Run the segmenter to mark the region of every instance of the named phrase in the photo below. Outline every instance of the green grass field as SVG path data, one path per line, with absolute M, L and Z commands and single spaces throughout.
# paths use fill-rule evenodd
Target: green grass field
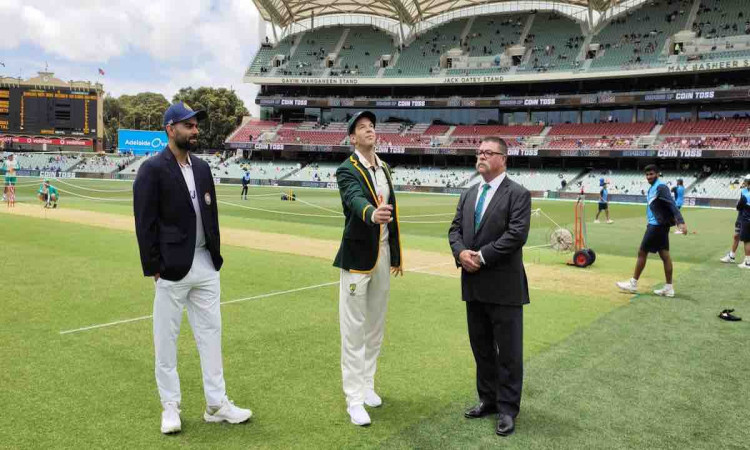
M 659 259 L 650 259 L 639 296 L 616 294 L 612 279 L 629 279 L 645 224 L 643 205 L 611 205 L 614 225 L 591 224 L 594 205 L 589 206 L 588 241 L 598 254 L 597 263 L 585 270 L 564 267 L 568 255 L 534 247 L 525 252 L 529 272 L 570 274 L 560 282 L 531 284 L 531 304 L 525 308 L 525 378 L 523 402 L 515 436 L 495 437 L 493 419 L 466 421 L 461 412 L 475 401 L 474 372 L 458 278 L 411 272 L 393 281 L 386 334 L 376 381 L 385 406 L 372 411 L 373 425 L 365 430 L 349 424 L 340 385 L 337 286 L 338 275 L 329 260 L 224 246 L 225 265 L 222 271 L 222 302 L 247 299 L 222 306 L 224 363 L 229 396 L 238 404 L 254 409 L 250 423 L 237 426 L 206 424 L 202 421 L 203 398 L 198 355 L 186 320 L 178 346 L 183 396 L 183 432 L 173 437 L 159 434 L 159 405 L 153 374 L 152 322 L 148 319 L 66 334 L 60 332 L 151 315 L 154 282 L 141 276 L 134 233 L 56 221 L 52 210 L 45 219 L 0 214 L 3 249 L 0 395 L 5 412 L 0 427 L 0 448 L 169 448 L 173 447 L 270 448 L 624 448 L 747 448 L 750 354 L 748 322 L 728 323 L 715 318 L 722 309 L 732 307 L 743 317 L 750 309 L 746 289 L 750 274 L 718 262 L 730 243 L 735 212 L 727 210 L 687 209 L 684 213 L 693 235 L 671 237 L 677 298 L 666 299 L 647 294 L 663 280 Z M 280 202 L 278 188 L 251 188 L 249 201 L 240 200 L 238 186 L 218 186 L 222 228 L 250 229 L 332 240 L 340 239 L 342 222 L 337 191 L 296 189 L 300 202 Z M 457 196 L 399 194 L 404 246 L 448 254 L 447 229 L 457 201 Z M 130 183 L 76 179 L 55 183 L 62 191 L 61 208 L 132 215 Z M 573 221 L 573 203 L 536 201 L 533 205 L 566 227 Z M 528 247 L 543 246 L 553 225 L 541 214 L 534 217 Z M 37 185 L 22 177 L 18 191 L 19 202 L 33 204 Z M 304 287 L 309 289 L 254 299 Z

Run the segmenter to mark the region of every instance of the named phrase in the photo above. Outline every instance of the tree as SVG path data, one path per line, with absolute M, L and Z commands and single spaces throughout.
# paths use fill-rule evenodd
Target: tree
M 192 108 L 205 110 L 209 116 L 201 125 L 201 131 L 199 137 L 199 147 L 205 150 L 212 149 L 223 149 L 225 140 L 237 127 L 241 122 L 242 117 L 249 114 L 242 101 L 234 91 L 223 88 L 202 87 L 195 89 L 190 87 L 181 89 L 174 97 L 172 101 L 183 101 Z
M 169 107 L 169 102 L 162 94 L 146 92 L 135 95 L 123 95 L 118 98 L 107 95 L 104 100 L 104 118 L 106 144 L 110 149 L 117 146 L 117 130 L 122 128 L 126 129 L 147 130 L 159 130 L 163 129 L 162 120 L 164 112 Z

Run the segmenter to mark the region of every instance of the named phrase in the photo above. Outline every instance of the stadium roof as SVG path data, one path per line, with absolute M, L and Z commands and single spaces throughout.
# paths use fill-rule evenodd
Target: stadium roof
M 514 0 L 253 0 L 263 19 L 279 26 L 283 27 L 302 20 L 329 15 L 356 14 L 362 14 L 383 17 L 411 25 L 439 15 L 473 6 L 513 2 L 518 3 Z M 600 12 L 625 1 L 623 0 L 557 0 L 556 3 L 572 5 L 592 9 Z

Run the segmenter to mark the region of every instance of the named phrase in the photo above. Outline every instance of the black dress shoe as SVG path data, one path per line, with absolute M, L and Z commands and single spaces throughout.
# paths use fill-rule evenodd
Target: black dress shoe
M 498 417 L 498 421 L 496 429 L 496 434 L 502 436 L 508 436 L 513 434 L 515 426 L 513 417 L 509 415 L 505 414 L 500 414 Z
M 476 418 L 480 418 L 497 412 L 496 406 L 481 402 L 479 404 L 464 412 L 464 416 L 471 419 Z

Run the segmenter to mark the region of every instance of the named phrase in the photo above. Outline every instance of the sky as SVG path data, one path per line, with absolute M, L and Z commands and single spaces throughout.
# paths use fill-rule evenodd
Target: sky
M 257 116 L 258 108 L 254 102 L 258 87 L 242 80 L 245 71 L 259 47 L 261 36 L 259 15 L 252 0 L 0 0 L 0 20 L 3 29 L 0 50 L 0 76 L 31 78 L 46 67 L 62 80 L 82 80 L 102 83 L 106 92 L 116 97 L 125 94 L 132 95 L 145 91 L 162 93 L 169 101 L 180 88 L 205 86 L 233 88 L 252 114 Z M 102 76 L 98 71 L 99 67 L 106 73 Z

